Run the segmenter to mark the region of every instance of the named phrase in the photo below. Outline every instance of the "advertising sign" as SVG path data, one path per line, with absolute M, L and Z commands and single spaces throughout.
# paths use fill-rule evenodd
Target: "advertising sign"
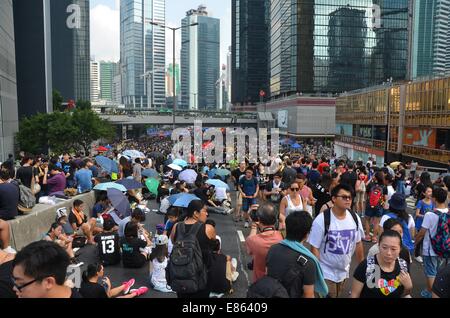
M 414 128 L 406 128 L 404 132 L 404 141 L 403 139 L 404 144 L 417 146 L 431 148 L 436 148 L 436 129 Z
M 278 111 L 278 128 L 288 128 L 288 111 L 286 110 L 282 110 Z

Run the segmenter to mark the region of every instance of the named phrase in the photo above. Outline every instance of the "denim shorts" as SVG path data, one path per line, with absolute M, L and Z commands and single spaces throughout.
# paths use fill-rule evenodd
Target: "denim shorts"
M 369 207 L 371 206 L 367 206 L 365 212 L 365 216 L 368 217 L 374 217 L 381 218 L 383 214 L 384 211 L 382 207 L 374 208 Z
M 256 204 L 256 198 L 243 198 L 242 201 L 242 210 L 247 213 L 251 205 Z
M 438 272 L 438 271 L 441 266 L 443 261 L 440 257 L 436 256 L 427 256 L 423 255 L 423 262 L 425 275 L 429 278 L 437 277 L 436 276 Z

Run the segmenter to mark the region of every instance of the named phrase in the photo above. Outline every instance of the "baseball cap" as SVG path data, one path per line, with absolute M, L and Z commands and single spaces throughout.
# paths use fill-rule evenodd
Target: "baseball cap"
M 164 245 L 168 244 L 169 239 L 168 238 L 166 235 L 157 235 L 156 237 L 155 244 L 158 245 Z
M 67 208 L 65 207 L 61 207 L 63 208 L 58 208 L 56 212 L 56 219 L 58 220 L 63 217 L 67 217 Z

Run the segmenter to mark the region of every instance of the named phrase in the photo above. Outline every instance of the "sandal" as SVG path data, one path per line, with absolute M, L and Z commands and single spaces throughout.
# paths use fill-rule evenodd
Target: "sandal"
M 376 237 L 373 237 L 371 241 L 373 243 L 378 243 L 378 241 Z
M 367 242 L 371 242 L 372 240 L 370 235 L 366 235 L 363 239 L 363 241 Z

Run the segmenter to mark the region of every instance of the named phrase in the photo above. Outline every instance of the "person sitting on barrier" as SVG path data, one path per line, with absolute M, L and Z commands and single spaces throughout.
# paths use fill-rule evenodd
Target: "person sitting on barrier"
M 96 264 L 90 264 L 83 273 L 83 280 L 81 284 L 80 293 L 84 298 L 133 298 L 144 294 L 148 291 L 148 287 L 141 287 L 138 289 L 131 290 L 131 287 L 135 284 L 135 279 L 132 278 L 118 287 L 112 288 L 110 280 L 108 277 L 104 276 L 104 267 L 98 263 Z M 99 279 L 101 279 L 102 283 L 98 283 Z M 122 292 L 123 296 L 119 296 Z
M 78 199 L 76 199 L 73 204 L 73 208 L 70 213 L 68 218 L 69 222 L 73 229 L 76 236 L 85 236 L 88 240 L 88 244 L 95 244 L 94 239 L 94 235 L 102 232 L 102 229 L 96 227 L 96 219 L 91 217 L 88 221 L 88 217 L 84 214 L 83 210 L 84 206 L 84 202 Z
M 66 251 L 56 243 L 41 240 L 31 243 L 18 252 L 13 262 L 13 278 L 14 290 L 19 298 L 82 298 L 77 291 L 65 285 L 67 270 L 70 263 L 70 259 Z
M 9 253 L 5 251 L 0 249 L 0 299 L 7 298 L 17 298 L 17 297 L 13 289 L 12 278 L 12 270 L 13 272 L 12 263 L 15 256 L 15 253 Z
M 46 234 L 43 239 L 47 241 L 55 242 L 56 243 L 65 249 L 70 258 L 72 264 L 80 265 L 84 264 L 79 262 L 78 261 L 75 257 L 74 250 L 73 252 L 72 245 L 72 241 L 73 241 L 72 237 L 66 237 L 66 236 L 62 234 L 62 225 L 55 222 L 51 226 L 49 230 Z
M 0 219 L 0 244 L 2 249 L 3 247 L 3 251 L 9 253 L 14 254 L 17 252 L 9 245 L 10 241 L 10 227 L 9 223 L 5 221 Z

